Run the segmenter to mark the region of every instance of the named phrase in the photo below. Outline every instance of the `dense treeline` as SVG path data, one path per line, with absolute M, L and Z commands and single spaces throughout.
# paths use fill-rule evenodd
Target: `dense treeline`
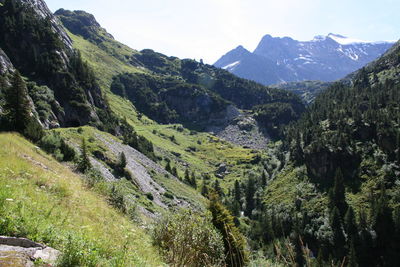
M 180 60 L 174 57 L 169 57 L 146 48 L 139 54 L 134 56 L 136 60 L 140 62 L 147 68 L 158 74 L 173 76 L 178 76 L 184 79 L 188 83 L 201 85 L 219 95 L 223 98 L 234 103 L 238 107 L 242 109 L 251 109 L 255 106 L 275 102 L 283 102 L 298 105 L 302 105 L 300 98 L 293 94 L 284 90 L 272 89 L 252 81 L 240 78 L 222 69 L 189 59 Z
M 328 90 L 319 96 L 302 119 L 287 131 L 293 159 L 300 163 L 305 163 L 310 174 L 321 184 L 328 184 L 337 168 L 341 168 L 348 179 L 358 180 L 359 174 L 359 166 L 366 158 L 370 158 L 374 161 L 379 161 L 381 166 L 390 162 L 399 164 L 400 136 L 400 88 L 399 84 L 392 80 L 387 80 L 383 83 L 379 82 L 375 76 L 369 77 L 365 71 L 361 71 L 354 81 L 354 85 L 350 87 L 339 83 L 334 85 Z M 393 179 L 394 174 L 388 171 L 386 179 Z M 375 154 L 379 151 L 383 153 L 379 160 Z M 393 172 L 396 166 L 391 166 Z
M 210 118 L 225 110 L 227 106 L 228 102 L 222 99 L 217 95 L 211 92 L 199 85 L 189 84 L 175 78 L 143 74 L 133 74 L 127 73 L 115 76 L 111 88 L 112 92 L 130 99 L 137 109 L 151 118 L 162 123 L 178 122 L 187 123 L 207 121 Z
M 289 150 L 291 163 L 304 171 L 301 177 L 307 184 L 309 180 L 316 186 L 314 197 L 324 194 L 327 196 L 327 203 L 317 208 L 307 208 L 303 205 L 309 201 L 298 196 L 294 203 L 271 206 L 263 202 L 271 178 L 267 171 L 258 177 L 250 177 L 244 182 L 237 181 L 224 200 L 237 218 L 237 223 L 245 223 L 250 244 L 255 249 L 262 249 L 269 255 L 288 254 L 295 253 L 294 259 L 299 267 L 311 263 L 317 266 L 326 266 L 332 264 L 350 266 L 396 266 L 400 264 L 396 255 L 400 250 L 400 235 L 399 208 L 400 190 L 399 186 L 400 156 L 400 86 L 397 80 L 384 77 L 381 69 L 360 70 L 350 84 L 336 83 L 319 95 L 300 120 L 285 128 L 286 139 L 283 148 Z M 354 200 L 347 197 L 348 194 L 362 196 L 362 202 L 355 205 Z M 291 244 L 288 246 L 280 246 L 281 242 Z M 364 190 L 367 182 L 369 193 Z M 393 70 L 394 66 L 390 65 L 387 69 Z
M 283 90 L 271 89 L 251 81 L 239 78 L 224 70 L 189 59 L 181 60 L 146 49 L 133 56 L 136 62 L 140 62 L 144 66 L 153 71 L 153 75 L 141 74 L 125 74 L 115 77 L 111 89 L 115 93 L 130 99 L 141 112 L 162 123 L 175 122 L 189 122 L 198 124 L 208 118 L 216 118 L 226 107 L 230 102 L 242 109 L 254 109 L 260 122 L 275 136 L 281 133 L 282 126 L 298 118 L 304 110 L 304 105 L 298 97 L 291 93 Z

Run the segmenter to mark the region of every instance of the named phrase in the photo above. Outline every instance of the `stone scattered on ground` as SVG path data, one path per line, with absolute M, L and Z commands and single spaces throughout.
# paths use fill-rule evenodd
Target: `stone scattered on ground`
M 267 145 L 269 140 L 268 136 L 262 128 L 252 116 L 253 115 L 243 112 L 233 119 L 221 125 L 209 127 L 207 131 L 215 135 L 224 140 L 243 147 L 247 148 L 260 150 L 265 149 Z
M 8 237 L 4 236 L 0 236 L 0 267 L 30 267 L 35 266 L 35 262 L 39 261 L 45 264 L 43 266 L 52 266 L 55 264 L 60 253 L 59 251 L 41 244 L 37 243 L 25 238 Z

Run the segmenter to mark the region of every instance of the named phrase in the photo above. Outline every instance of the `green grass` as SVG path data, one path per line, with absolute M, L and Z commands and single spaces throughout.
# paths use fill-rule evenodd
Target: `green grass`
M 54 131 L 58 132 L 68 143 L 73 143 L 78 147 L 81 142 L 82 138 L 85 138 L 88 152 L 91 153 L 94 151 L 100 151 L 110 159 L 114 160 L 118 160 L 118 155 L 115 155 L 109 151 L 107 149 L 102 142 L 98 140 L 97 136 L 99 135 L 116 140 L 118 142 L 122 142 L 120 139 L 110 134 L 98 130 L 92 127 L 86 126 L 85 127 L 75 128 L 67 128 L 55 129 Z M 170 193 L 176 197 L 187 201 L 195 207 L 203 208 L 205 204 L 205 200 L 201 195 L 197 194 L 195 190 L 188 186 L 171 178 L 168 178 L 161 174 L 159 174 L 154 171 L 149 170 L 149 173 L 155 181 L 165 188 Z M 157 212 L 166 212 L 152 203 L 140 189 L 131 185 L 126 193 L 132 195 L 137 198 L 137 204 L 147 209 Z M 105 191 L 100 188 L 99 192 Z
M 242 148 L 225 142 L 206 133 L 200 133 L 190 134 L 190 130 L 178 131 L 178 125 L 160 125 L 141 114 L 139 115 L 132 103 L 110 92 L 110 87 L 113 76 L 124 72 L 142 72 L 147 70 L 134 67 L 121 60 L 116 56 L 117 54 L 126 55 L 138 52 L 125 46 L 114 40 L 109 40 L 103 43 L 107 48 L 103 49 L 78 36 L 69 33 L 74 42 L 74 47 L 81 51 L 83 57 L 92 66 L 99 81 L 103 92 L 106 96 L 112 110 L 121 118 L 126 118 L 128 123 L 132 125 L 139 134 L 152 141 L 156 148 L 157 153 L 166 158 L 175 159 L 179 174 L 182 176 L 186 168 L 182 163 L 185 162 L 188 167 L 199 175 L 201 173 L 208 173 L 213 174 L 220 163 L 226 163 L 230 166 L 230 173 L 221 181 L 221 185 L 225 188 L 230 185 L 237 179 L 242 179 L 245 173 L 256 167 L 249 164 L 258 153 L 251 150 Z M 199 150 L 193 152 L 187 151 L 191 147 L 195 147 Z M 175 136 L 176 142 L 172 142 L 169 137 Z M 115 53 L 110 53 L 110 46 Z M 175 155 L 180 155 L 179 159 Z
M 81 257 L 80 265 L 113 266 L 163 266 L 156 249 L 152 247 L 150 237 L 139 227 L 131 222 L 123 215 L 109 206 L 104 198 L 100 195 L 87 189 L 79 176 L 16 134 L 0 134 L 0 208 L 0 234 L 26 237 L 36 241 L 41 242 L 67 253 L 72 259 Z M 69 257 L 64 257 L 65 262 Z
M 306 176 L 304 167 L 295 167 L 291 165 L 288 165 L 269 183 L 264 193 L 264 202 L 266 206 L 275 207 L 273 206 L 281 205 L 289 207 L 294 207 L 296 200 L 302 200 L 302 207 L 306 210 L 321 213 L 323 212 L 327 204 L 327 200 L 326 195 L 318 192 L 314 184 L 311 183 Z

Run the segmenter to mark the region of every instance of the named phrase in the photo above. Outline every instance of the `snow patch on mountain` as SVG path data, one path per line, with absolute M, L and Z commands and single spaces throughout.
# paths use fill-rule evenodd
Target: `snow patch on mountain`
M 240 61 L 235 61 L 237 62 L 234 62 L 223 67 L 221 68 L 229 71 L 233 71 L 236 66 L 240 64 Z
M 387 51 L 394 43 L 386 41 L 374 42 L 351 38 L 336 34 L 330 33 L 330 34 L 316 36 L 313 40 L 305 41 L 301 41 L 295 40 L 289 37 L 274 37 L 268 34 L 264 36 L 255 50 L 251 52 L 240 46 L 230 51 L 214 64 L 215 65 L 243 78 L 250 79 L 265 85 L 275 84 L 284 81 L 290 82 L 295 81 L 311 80 L 332 81 L 342 78 L 369 63 L 377 58 Z
M 389 43 L 393 43 L 396 41 L 371 41 L 363 40 L 352 38 L 347 37 L 337 34 L 329 33 L 327 37 L 342 45 L 362 44 L 380 44 Z

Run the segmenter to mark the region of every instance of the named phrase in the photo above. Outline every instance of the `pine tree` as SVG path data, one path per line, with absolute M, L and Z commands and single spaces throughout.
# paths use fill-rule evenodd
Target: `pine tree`
M 248 180 L 248 182 L 246 188 L 246 204 L 245 215 L 249 217 L 251 217 L 252 211 L 254 210 L 255 206 L 254 197 L 256 189 L 255 187 L 255 183 L 254 179 L 250 177 Z
M 334 186 L 329 193 L 329 206 L 331 210 L 331 211 L 336 207 L 338 210 L 342 219 L 343 219 L 348 207 L 345 196 L 345 189 L 343 175 L 341 169 L 337 169 L 335 176 L 334 182 Z
M 205 180 L 203 180 L 202 188 L 201 189 L 201 193 L 203 196 L 208 198 L 209 194 L 208 186 Z
M 178 172 L 176 166 L 174 166 L 171 171 L 171 174 L 178 178 L 180 178 L 178 176 Z
M 168 161 L 166 165 L 165 169 L 167 172 L 172 173 L 171 164 L 170 166 L 170 161 Z
M 31 112 L 26 85 L 18 71 L 15 71 L 12 78 L 11 82 L 11 86 L 5 91 L 5 98 L 6 102 L 4 107 L 7 114 L 8 128 L 12 131 L 17 131 L 21 133 L 25 130 L 27 125 L 31 118 L 30 115 Z
M 197 184 L 196 177 L 194 172 L 193 171 L 191 176 L 190 183 L 191 184 L 193 188 L 197 189 Z
M 352 239 L 353 241 L 353 242 L 357 243 L 359 238 L 358 237 L 358 229 L 356 224 L 354 212 L 352 208 L 353 207 L 349 207 L 345 216 L 344 224 L 345 226 L 345 231 L 347 235 L 349 240 Z
M 236 180 L 234 186 L 234 196 L 235 200 L 239 203 L 241 203 L 241 199 L 242 197 L 240 185 L 238 180 Z
M 219 182 L 219 180 L 216 180 L 214 183 L 214 187 L 215 193 L 217 193 L 219 197 L 222 197 L 224 194 Z
M 267 178 L 266 171 L 263 171 L 262 173 L 261 180 L 261 184 L 263 188 L 267 185 Z
M 85 172 L 91 168 L 92 168 L 92 166 L 91 164 L 88 156 L 86 142 L 84 138 L 82 138 L 81 151 L 80 162 L 79 160 L 78 168 L 81 172 Z
M 344 252 L 345 242 L 345 235 L 344 237 L 343 231 L 340 214 L 338 209 L 336 207 L 332 210 L 330 218 L 330 222 L 333 234 L 333 245 L 335 249 L 335 255 L 337 259 L 342 260 L 345 254 Z
M 123 151 L 122 153 L 121 151 L 120 155 L 119 160 L 118 166 L 119 164 L 119 168 L 124 169 L 126 167 L 127 163 L 126 157 Z
M 350 248 L 348 257 L 347 262 L 347 267 L 358 267 L 358 261 L 356 253 L 355 244 L 354 246 L 354 241 L 351 239 L 349 243 L 350 243 Z
M 291 243 L 294 244 L 294 254 L 296 265 L 298 267 L 303 267 L 305 263 L 305 261 L 302 244 L 301 242 L 301 238 L 299 234 L 299 231 L 296 229 L 291 239 Z
M 221 234 L 222 235 L 225 249 L 225 254 L 226 262 L 227 266 L 236 267 L 240 267 L 245 266 L 248 261 L 248 254 L 246 250 L 245 239 L 244 237 L 234 223 L 234 218 L 226 208 L 222 204 L 219 199 L 219 197 L 214 194 L 211 194 L 209 203 L 208 208 L 212 215 L 212 223 Z
M 189 170 L 187 169 L 185 170 L 184 179 L 185 183 L 190 184 L 190 177 Z
M 364 211 L 361 211 L 359 217 L 359 225 L 360 231 L 359 235 L 360 239 L 360 245 L 358 249 L 357 250 L 359 265 L 362 266 L 367 266 L 372 263 L 373 263 L 374 257 L 373 253 L 371 253 L 372 245 L 373 241 L 371 233 L 368 228 L 367 217 L 367 216 Z
M 376 234 L 376 258 L 378 258 L 379 265 L 390 266 L 394 266 L 391 264 L 394 259 L 392 257 L 393 249 L 392 245 L 394 240 L 393 231 L 395 228 L 391 210 L 388 203 L 385 186 L 382 184 L 379 198 L 376 202 L 376 204 L 373 208 L 374 214 L 372 227 Z

